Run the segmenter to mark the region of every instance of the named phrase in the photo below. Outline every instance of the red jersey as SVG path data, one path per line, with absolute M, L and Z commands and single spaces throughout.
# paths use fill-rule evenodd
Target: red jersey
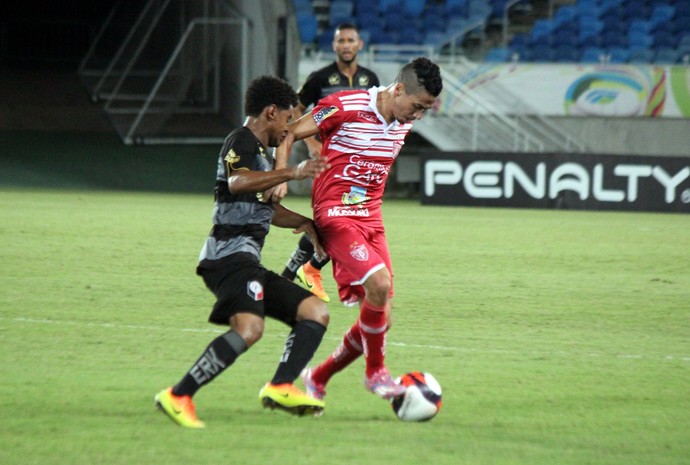
M 373 87 L 368 90 L 341 91 L 324 98 L 312 109 L 312 115 L 319 129 L 323 146 L 321 155 L 330 163 L 330 168 L 318 176 L 314 181 L 312 191 L 312 200 L 315 221 L 331 218 L 348 218 L 365 222 L 382 222 L 380 207 L 387 177 L 394 162 L 404 144 L 404 140 L 413 123 L 402 124 L 396 121 L 388 125 L 376 108 L 377 95 L 386 87 Z

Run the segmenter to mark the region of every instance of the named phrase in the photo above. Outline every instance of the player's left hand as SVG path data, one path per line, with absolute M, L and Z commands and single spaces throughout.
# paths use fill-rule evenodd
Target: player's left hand
M 280 203 L 282 199 L 286 196 L 288 192 L 288 188 L 287 183 L 281 183 L 267 190 L 263 193 L 263 197 L 266 202 Z
M 298 234 L 307 233 L 309 236 L 314 247 L 316 253 L 323 257 L 328 255 L 323 247 L 322 247 L 315 224 L 310 218 L 306 221 L 301 225 L 292 231 L 294 234 Z

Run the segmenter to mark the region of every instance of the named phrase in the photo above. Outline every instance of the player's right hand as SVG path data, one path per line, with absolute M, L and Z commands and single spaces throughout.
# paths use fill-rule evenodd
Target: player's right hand
M 313 159 L 303 161 L 294 167 L 294 179 L 304 179 L 308 177 L 316 177 L 331 166 L 326 160 L 319 156 Z

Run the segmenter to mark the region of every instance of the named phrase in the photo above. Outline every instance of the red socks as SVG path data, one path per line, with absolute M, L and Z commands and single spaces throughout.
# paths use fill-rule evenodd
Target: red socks
M 359 357 L 363 352 L 361 335 L 358 323 L 357 321 L 346 333 L 340 346 L 321 364 L 312 370 L 312 379 L 317 383 L 326 385 L 334 374 L 342 370 Z
M 384 366 L 385 350 L 385 337 L 387 329 L 387 323 L 385 313 L 385 307 L 372 306 L 368 301 L 364 300 L 361 306 L 359 319 L 346 333 L 340 346 L 322 363 L 313 369 L 312 378 L 314 382 L 325 385 L 334 374 L 342 370 L 364 353 L 366 360 L 366 376 L 369 377 Z
M 365 373 L 368 378 L 384 366 L 385 350 L 385 340 L 387 325 L 385 311 L 385 307 L 376 307 L 364 299 L 360 311 L 359 326 L 361 331 L 362 339 L 362 344 L 366 361 L 366 369 Z

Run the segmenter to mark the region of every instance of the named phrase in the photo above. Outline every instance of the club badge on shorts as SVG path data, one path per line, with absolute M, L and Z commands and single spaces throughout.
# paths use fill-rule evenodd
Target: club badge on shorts
M 368 261 L 368 250 L 364 244 L 359 244 L 356 242 L 350 245 L 350 255 L 354 258 L 359 261 Z
M 261 283 L 257 281 L 251 281 L 247 283 L 247 293 L 253 300 L 258 301 L 263 300 L 264 295 L 264 291 L 263 287 Z

